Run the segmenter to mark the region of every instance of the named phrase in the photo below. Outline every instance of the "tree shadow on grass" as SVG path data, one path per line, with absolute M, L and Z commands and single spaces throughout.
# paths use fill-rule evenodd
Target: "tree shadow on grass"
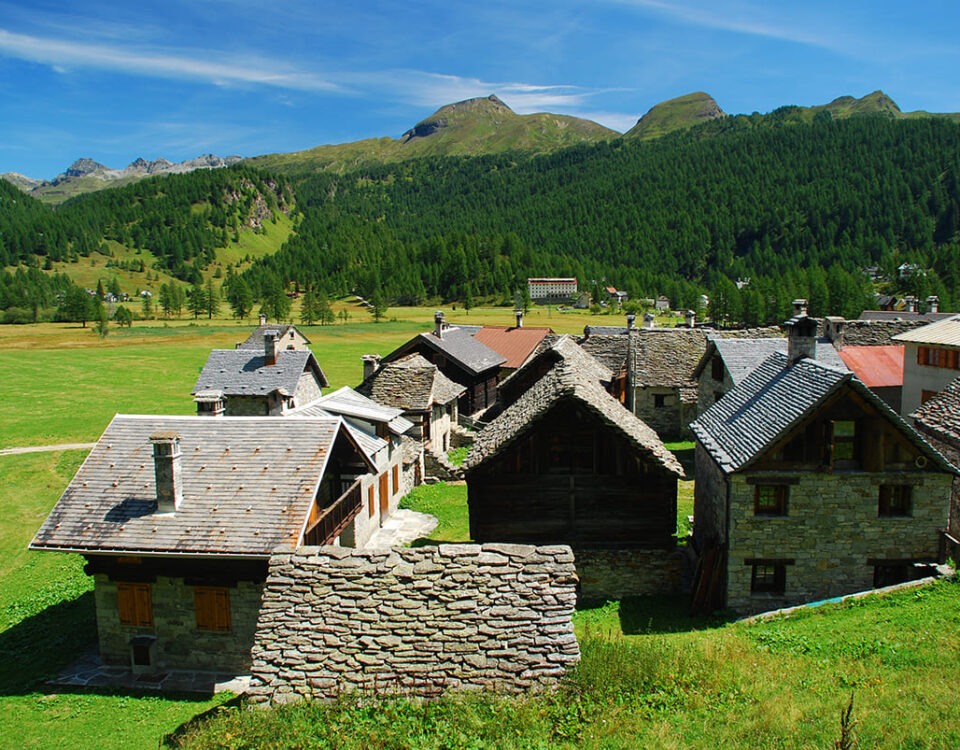
M 594 619 L 611 624 L 615 619 L 622 633 L 628 635 L 661 634 L 700 631 L 718 628 L 736 619 L 732 614 L 722 612 L 709 615 L 690 615 L 690 600 L 684 596 L 665 596 L 626 597 L 616 602 L 586 600 L 578 603 L 577 611 L 585 612 L 589 621 Z M 611 608 L 616 610 L 615 616 Z

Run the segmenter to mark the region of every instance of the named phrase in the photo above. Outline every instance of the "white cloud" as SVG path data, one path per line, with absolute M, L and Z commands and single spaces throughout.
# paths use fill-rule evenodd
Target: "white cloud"
M 98 44 L 90 44 L 19 34 L 0 29 L 0 54 L 47 65 L 62 72 L 65 66 L 95 68 L 130 73 L 138 73 L 164 78 L 197 79 L 217 85 L 245 83 L 311 91 L 324 90 L 333 91 L 339 89 L 337 85 L 316 74 L 278 66 L 274 64 L 256 65 L 225 60 L 211 60 L 198 56 L 174 54 L 163 52 L 151 53 Z

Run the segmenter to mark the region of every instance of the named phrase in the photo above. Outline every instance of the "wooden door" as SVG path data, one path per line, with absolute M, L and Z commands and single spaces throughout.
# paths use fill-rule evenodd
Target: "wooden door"
M 389 510 L 389 474 L 385 471 L 379 478 L 380 521 L 381 526 Z

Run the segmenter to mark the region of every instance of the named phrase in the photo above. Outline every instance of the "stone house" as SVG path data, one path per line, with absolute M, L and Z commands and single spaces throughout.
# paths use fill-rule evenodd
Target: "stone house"
M 269 558 L 275 551 L 292 551 L 304 544 L 341 543 L 362 510 L 358 479 L 374 469 L 341 418 L 185 417 L 116 415 L 106 429 L 30 544 L 30 549 L 79 553 L 87 560 L 85 571 L 93 577 L 100 653 L 103 664 L 131 667 L 135 672 L 179 669 L 245 672 L 250 667 L 252 645 Z
M 347 532 L 347 538 L 340 541 L 346 546 L 364 546 L 376 530 L 396 511 L 400 499 L 414 486 L 419 483 L 423 473 L 419 451 L 410 451 L 410 443 L 420 444 L 413 434 L 414 424 L 403 415 L 400 409 L 379 404 L 348 387 L 344 387 L 305 406 L 288 412 L 283 416 L 324 416 L 341 417 L 346 428 L 375 470 L 362 478 L 360 490 L 364 504 L 364 509 Z
M 692 374 L 697 382 L 697 415 L 702 414 L 748 376 L 758 366 L 775 352 L 786 353 L 788 346 L 787 338 L 732 338 L 708 337 L 705 351 Z M 815 345 L 815 358 L 834 368 L 847 369 L 845 364 L 828 339 L 819 339 Z
M 914 426 L 933 446 L 943 454 L 956 466 L 960 466 L 960 378 L 957 378 L 939 393 L 910 415 L 914 420 Z M 950 510 L 949 533 L 954 539 L 948 540 L 955 560 L 957 555 L 960 536 L 960 477 L 954 479 Z
M 894 336 L 892 341 L 905 345 L 901 414 L 905 416 L 914 412 L 923 404 L 949 385 L 960 373 L 960 315 L 953 316 Z
M 841 371 L 811 359 L 816 323 L 805 317 L 792 319 L 789 354 L 775 353 L 691 425 L 697 443 L 694 525 L 694 545 L 701 558 L 694 581 L 694 605 L 701 610 L 728 607 L 742 611 L 762 611 L 832 597 L 908 579 L 917 565 L 938 562 L 940 530 L 946 525 L 951 481 L 958 471 L 849 371 Z
M 433 332 L 420 334 L 384 357 L 383 362 L 390 363 L 412 354 L 417 354 L 436 365 L 445 376 L 465 388 L 457 403 L 460 414 L 471 415 L 487 408 L 495 402 L 499 369 L 506 362 L 506 358 L 486 346 L 474 337 L 477 327 L 460 327 L 447 324 L 443 313 L 438 311 L 435 315 Z
M 437 366 L 418 354 L 411 354 L 396 360 L 385 363 L 377 369 L 367 373 L 364 380 L 357 388 L 357 392 L 382 405 L 400 410 L 403 416 L 414 424 L 410 434 L 422 441 L 425 447 L 444 453 L 451 448 L 451 432 L 458 423 L 458 399 L 467 391 L 465 387 L 447 378 Z
M 295 325 L 289 324 L 268 325 L 265 314 L 259 314 L 259 326 L 250 334 L 246 340 L 238 345 L 237 349 L 261 349 L 266 331 L 278 331 L 279 349 L 288 350 L 307 350 L 311 342 Z
M 264 332 L 261 350 L 213 350 L 198 378 L 193 391 L 198 415 L 209 416 L 277 416 L 322 397 L 322 388 L 330 385 L 314 355 L 307 349 L 293 350 L 281 349 L 279 332 L 273 328 Z
M 680 589 L 681 561 L 675 547 L 677 482 L 684 472 L 676 458 L 665 448 L 656 433 L 614 399 L 591 372 L 562 357 L 478 435 L 463 465 L 467 482 L 471 537 L 477 541 L 568 544 L 574 548 L 583 597 L 663 593 Z

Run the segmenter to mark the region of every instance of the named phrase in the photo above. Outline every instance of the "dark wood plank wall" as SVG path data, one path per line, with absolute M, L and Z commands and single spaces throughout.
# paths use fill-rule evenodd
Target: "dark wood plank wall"
M 478 542 L 564 543 L 583 547 L 612 547 L 671 548 L 675 545 L 677 480 L 646 452 L 638 450 L 591 413 L 568 402 L 559 402 L 549 414 L 532 425 L 531 431 L 467 476 L 471 537 Z

